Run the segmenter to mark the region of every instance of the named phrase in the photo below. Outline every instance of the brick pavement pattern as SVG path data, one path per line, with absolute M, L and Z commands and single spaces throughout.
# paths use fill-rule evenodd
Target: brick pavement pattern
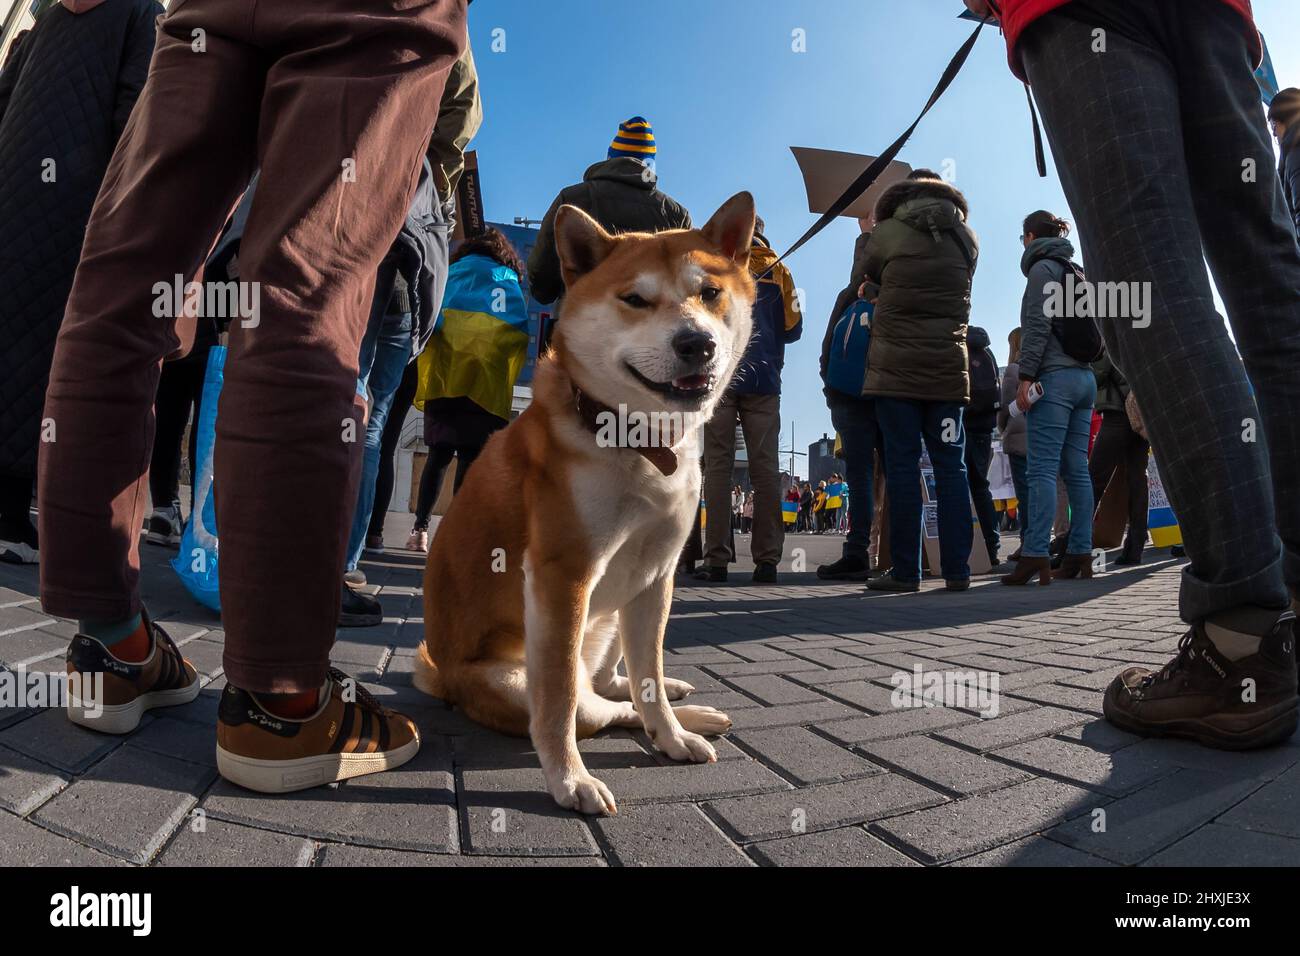
M 0 864 L 316 866 L 753 865 L 1300 865 L 1300 737 L 1266 751 L 1231 755 L 1180 742 L 1143 740 L 1108 726 L 1100 717 L 1100 689 L 1125 664 L 1164 662 L 1184 630 L 1174 611 L 1180 565 L 1158 551 L 1140 568 L 1111 571 L 1094 580 L 1008 590 L 987 576 L 963 594 L 929 583 L 916 595 L 864 594 L 861 585 L 820 583 L 810 571 L 785 573 L 782 585 L 678 586 L 667 637 L 666 672 L 697 687 L 691 701 L 725 708 L 735 721 L 713 765 L 675 765 L 654 750 L 642 732 L 615 731 L 581 744 L 589 768 L 611 786 L 621 810 L 615 818 L 589 819 L 553 806 L 529 742 L 492 733 L 410 686 L 412 656 L 422 635 L 419 559 L 392 550 L 363 564 L 387 615 L 381 627 L 340 631 L 333 661 L 419 723 L 424 742 L 420 755 L 401 770 L 279 798 L 254 794 L 219 780 L 214 765 L 215 702 L 223 686 L 221 622 L 192 603 L 165 562 L 172 552 L 144 547 L 146 602 L 198 668 L 206 686 L 192 705 L 154 712 L 134 735 L 118 739 L 72 726 L 59 711 L 0 707 Z M 0 661 L 8 670 L 58 670 L 73 626 L 40 611 L 35 569 L 0 566 Z M 925 671 L 996 671 L 1001 691 L 997 716 L 981 716 L 973 706 L 895 708 L 890 676 L 920 664 Z M 801 535 L 787 543 L 790 553 L 811 539 Z

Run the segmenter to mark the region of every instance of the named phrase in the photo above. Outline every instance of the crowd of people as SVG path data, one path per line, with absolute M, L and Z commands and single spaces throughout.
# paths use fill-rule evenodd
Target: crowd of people
M 112 672 L 121 731 L 131 731 L 148 708 L 193 698 L 198 676 L 140 601 L 138 539 L 174 546 L 182 526 L 179 461 L 186 423 L 198 415 L 206 354 L 220 342 L 230 349 L 215 438 L 227 686 L 218 716 L 218 741 L 227 759 L 264 770 L 271 792 L 304 785 L 281 768 L 323 756 L 324 725 L 365 720 L 344 746 L 366 754 L 414 735 L 412 722 L 366 698 L 344 700 L 346 678 L 328 665 L 336 626 L 378 624 L 383 607 L 359 587 L 362 550 L 381 547 L 399 433 L 411 403 L 422 409 L 428 454 L 408 549 L 426 551 L 434 502 L 454 461 L 457 487 L 491 434 L 506 425 L 528 342 L 527 292 L 544 304 L 564 297 L 553 227 L 561 205 L 579 206 L 611 232 L 690 228 L 690 214 L 658 185 L 652 124 L 636 115 L 620 125 L 605 155 L 551 204 L 526 267 L 499 231 L 451 242 L 465 148 L 483 120 L 463 0 L 429 0 L 400 12 L 377 0 L 321 0 L 308 12 L 260 8 L 255 34 L 242 4 L 189 0 L 165 14 L 155 0 L 61 0 L 19 42 L 0 76 L 0 275 L 9 299 L 0 319 L 0 551 L 6 560 L 40 564 L 44 609 L 78 621 L 69 668 Z M 749 261 L 757 286 L 753 338 L 703 437 L 703 539 L 685 559 L 705 583 L 726 581 L 738 533 L 750 536 L 754 583 L 776 584 L 786 531 L 844 534 L 840 558 L 818 570 L 822 579 L 863 581 L 870 592 L 919 592 L 926 527 L 933 517 L 942 590 L 966 591 L 977 546 L 1007 586 L 1094 576 L 1094 513 L 1112 486 L 1126 495 L 1127 534 L 1118 563 L 1138 563 L 1147 537 L 1146 465 L 1152 448 L 1190 554 L 1179 597 L 1189 632 L 1167 667 L 1125 669 L 1105 693 L 1106 716 L 1135 733 L 1176 733 L 1218 746 L 1253 747 L 1289 736 L 1297 720 L 1293 598 L 1300 579 L 1299 382 L 1300 338 L 1300 89 L 1278 93 L 1267 115 L 1283 155 L 1277 175 L 1244 181 L 1243 156 L 1270 170 L 1275 157 L 1248 64 L 1259 59 L 1259 40 L 1242 0 L 965 3 L 979 16 L 1002 13 L 1012 71 L 1031 85 L 1082 241 L 1082 270 L 1066 219 L 1042 209 L 1023 218 L 1022 309 L 1001 380 L 986 331 L 970 324 L 972 282 L 981 252 L 968 196 L 928 168 L 888 187 L 860 226 L 850 273 L 823 336 L 821 371 L 845 473 L 783 490 L 778 454 L 784 350 L 804 332 L 796 283 L 757 221 Z M 257 316 L 158 315 L 154 282 L 175 275 L 261 284 Z M 1101 280 L 1149 287 L 1152 321 L 1062 314 L 1058 289 Z M 995 435 L 1010 460 L 1021 518 L 1021 544 L 1005 568 L 988 475 Z M 32 189 L 31 176 L 70 139 L 86 147 L 61 169 L 58 189 Z M 744 434 L 750 491 L 734 484 L 737 428 Z M 1236 345 L 1213 306 L 1206 259 L 1227 307 Z M 1098 27 L 1111 33 L 1107 56 L 1092 55 L 1089 38 Z M 402 17 L 401 56 L 389 55 L 392 17 Z M 90 65 L 74 82 L 64 67 L 73 60 Z M 356 42 L 319 46 L 334 31 Z M 39 530 L 29 519 L 35 481 Z M 316 50 L 308 69 L 293 51 Z

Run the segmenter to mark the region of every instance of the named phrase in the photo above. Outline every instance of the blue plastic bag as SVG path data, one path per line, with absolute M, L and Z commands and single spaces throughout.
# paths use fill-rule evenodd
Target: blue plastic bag
M 219 612 L 220 606 L 218 583 L 218 541 L 213 492 L 213 453 L 215 442 L 215 423 L 220 393 L 222 388 L 227 347 L 218 345 L 210 349 L 206 370 L 199 417 L 195 425 L 195 463 L 194 495 L 189 519 L 183 531 L 179 554 L 171 563 L 187 590 L 203 605 Z

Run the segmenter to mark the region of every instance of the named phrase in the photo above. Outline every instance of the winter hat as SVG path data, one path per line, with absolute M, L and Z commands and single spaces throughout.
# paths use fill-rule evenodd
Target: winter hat
M 608 158 L 631 157 L 649 163 L 653 162 L 657 151 L 652 127 L 647 120 L 639 116 L 635 116 L 620 124 L 619 129 L 608 150 Z

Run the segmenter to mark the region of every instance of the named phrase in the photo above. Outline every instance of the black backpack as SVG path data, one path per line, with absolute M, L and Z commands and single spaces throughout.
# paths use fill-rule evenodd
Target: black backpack
M 1059 316 L 1052 319 L 1052 330 L 1067 355 L 1077 361 L 1089 364 L 1099 359 L 1104 353 L 1105 349 L 1103 337 L 1095 318 L 1091 316 Z M 1061 264 L 1069 271 L 1074 273 L 1077 283 L 1087 282 L 1084 271 L 1073 261 L 1060 257 L 1050 257 Z
M 977 414 L 997 411 L 1001 404 L 1001 388 L 996 360 L 991 350 L 987 347 L 979 353 L 971 353 L 969 361 L 970 373 L 970 402 L 967 408 L 967 414 Z

